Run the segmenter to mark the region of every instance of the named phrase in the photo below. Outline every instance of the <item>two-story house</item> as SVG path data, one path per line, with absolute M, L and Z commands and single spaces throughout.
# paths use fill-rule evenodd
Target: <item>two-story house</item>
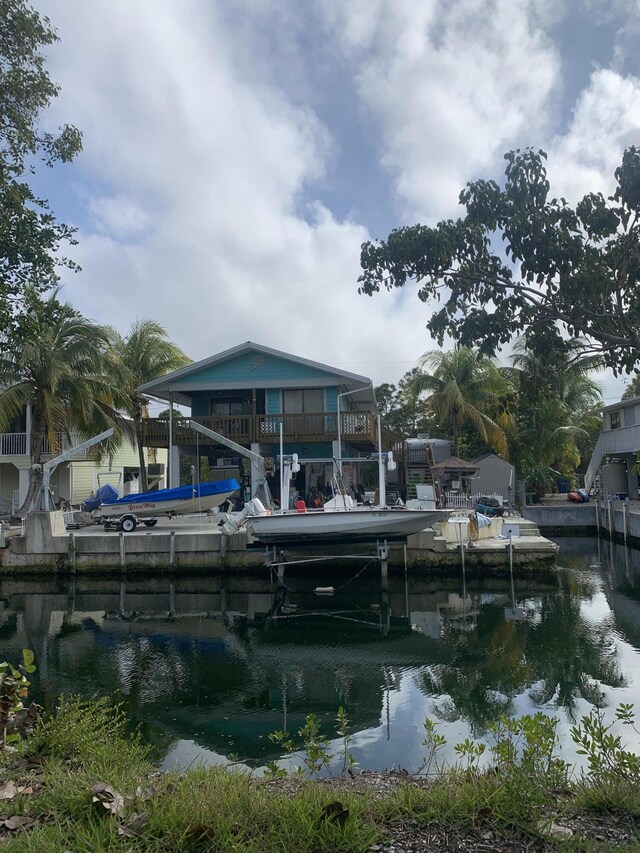
M 139 462 L 137 449 L 128 441 L 124 441 L 121 447 L 110 457 L 99 458 L 93 449 L 71 461 L 66 462 L 57 467 L 51 479 L 54 501 L 65 501 L 77 507 L 100 486 L 109 483 L 117 488 L 121 495 L 138 491 Z M 8 516 L 16 512 L 26 497 L 30 478 L 31 413 L 29 405 L 21 416 L 14 418 L 8 431 L 0 434 L 0 515 Z M 152 482 L 160 486 L 164 485 L 165 452 L 155 453 L 147 451 L 146 455 Z M 71 445 L 65 434 L 58 437 L 58 452 L 68 450 Z M 48 440 L 45 436 L 43 444 L 44 462 L 51 458 Z
M 625 494 L 634 499 L 639 495 L 638 461 L 640 452 L 640 396 L 613 404 L 603 408 L 601 433 L 591 458 L 585 477 L 585 485 L 588 490 L 597 483 L 603 492 L 614 494 Z
M 301 494 L 307 495 L 314 490 L 325 491 L 328 487 L 338 458 L 353 460 L 375 452 L 378 446 L 377 408 L 371 380 L 365 377 L 251 342 L 247 342 L 144 384 L 139 390 L 144 394 L 190 410 L 191 417 L 210 429 L 261 455 L 276 474 L 270 481 L 272 493 L 278 498 L 278 460 L 282 431 L 283 453 L 297 453 L 302 464 L 294 485 Z M 170 429 L 169 417 L 144 419 L 144 446 L 169 448 L 169 478 L 172 486 L 187 482 L 194 472 L 203 479 L 220 479 L 231 475 L 244 477 L 245 495 L 251 491 L 249 465 L 243 467 L 233 451 L 188 429 L 186 416 L 173 416 Z M 344 461 L 343 478 L 347 487 L 354 488 L 358 483 L 358 461 Z

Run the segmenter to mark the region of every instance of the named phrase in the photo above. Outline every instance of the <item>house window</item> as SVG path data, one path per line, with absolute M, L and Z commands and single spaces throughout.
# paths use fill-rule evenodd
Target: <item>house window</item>
M 610 429 L 612 430 L 620 428 L 621 424 L 620 411 L 610 412 Z
M 235 392 L 221 391 L 212 393 L 210 399 L 210 414 L 213 416 L 239 416 L 252 414 L 252 403 L 251 392 Z
M 316 413 L 323 413 L 324 399 L 323 389 L 287 389 L 283 391 L 283 412 L 287 414 Z
M 218 401 L 216 402 L 212 401 L 211 406 L 211 413 L 213 416 L 220 415 L 240 415 L 244 414 L 244 407 L 242 401 Z

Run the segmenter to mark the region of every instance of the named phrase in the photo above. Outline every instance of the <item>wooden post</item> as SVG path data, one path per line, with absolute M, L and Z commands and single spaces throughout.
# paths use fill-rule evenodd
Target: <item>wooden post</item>
M 126 567 L 126 555 L 125 538 L 124 533 L 122 530 L 119 535 L 120 555 L 120 563 L 121 567 Z

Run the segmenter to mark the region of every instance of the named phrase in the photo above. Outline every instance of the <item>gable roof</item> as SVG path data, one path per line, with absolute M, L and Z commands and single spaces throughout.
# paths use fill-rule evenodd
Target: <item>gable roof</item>
M 474 472 L 478 470 L 478 466 L 472 463 L 460 459 L 459 457 L 451 456 L 450 458 L 441 462 L 431 466 L 431 470 L 446 472 Z
M 497 459 L 501 462 L 511 465 L 508 461 L 504 459 L 497 454 L 492 452 L 486 452 L 473 459 L 473 464 L 476 464 L 489 458 L 493 458 Z
M 140 386 L 138 391 L 167 399 L 172 393 L 176 402 L 183 402 L 188 405 L 190 401 L 182 392 L 188 392 L 187 381 L 204 370 L 224 363 L 250 353 L 284 360 L 318 372 L 319 376 L 335 378 L 337 384 L 343 385 L 349 390 L 355 390 L 361 387 L 365 390 L 372 383 L 369 378 L 259 344 L 248 341 L 239 345 L 157 378 Z M 244 384 L 256 386 L 287 385 L 283 382 L 260 382 L 257 375 L 256 380 L 248 381 Z M 243 385 L 243 383 L 232 382 L 224 383 L 230 387 Z M 287 383 L 300 387 L 301 381 Z M 370 396 L 373 401 L 373 390 L 370 388 Z

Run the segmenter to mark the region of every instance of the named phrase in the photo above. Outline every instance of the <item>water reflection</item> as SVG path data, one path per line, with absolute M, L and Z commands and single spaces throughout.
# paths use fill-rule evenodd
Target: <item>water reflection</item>
M 482 737 L 487 725 L 501 713 L 522 713 L 539 709 L 561 715 L 563 731 L 592 705 L 635 700 L 640 681 L 636 678 L 640 640 L 640 553 L 585 540 L 563 540 L 557 583 L 537 584 L 532 581 L 440 579 L 394 579 L 384 584 L 373 568 L 356 578 L 323 574 L 286 577 L 286 586 L 274 586 L 268 577 L 149 578 L 61 581 L 4 580 L 0 582 L 0 657 L 17 657 L 22 646 L 36 650 L 38 670 L 34 686 L 38 699 L 50 707 L 60 693 L 119 694 L 132 718 L 161 750 L 184 765 L 198 756 L 215 763 L 234 753 L 259 764 L 276 755 L 267 734 L 277 728 L 298 729 L 309 711 L 318 714 L 330 729 L 338 706 L 345 705 L 356 732 L 354 751 L 363 767 L 414 766 L 420 763 L 423 716 L 438 716 L 452 743 L 470 733 Z M 316 595 L 317 587 L 336 587 L 333 595 Z

